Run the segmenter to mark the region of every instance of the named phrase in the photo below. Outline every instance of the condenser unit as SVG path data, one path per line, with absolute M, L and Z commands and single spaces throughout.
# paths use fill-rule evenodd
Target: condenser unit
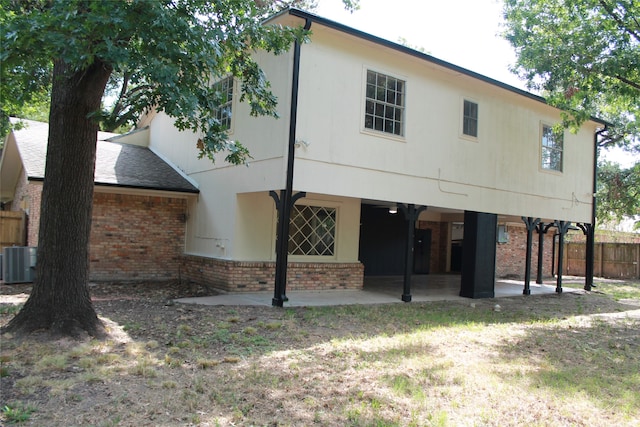
M 35 276 L 36 254 L 36 247 L 15 247 L 5 247 L 3 252 L 2 263 L 3 281 L 8 284 L 32 282 Z

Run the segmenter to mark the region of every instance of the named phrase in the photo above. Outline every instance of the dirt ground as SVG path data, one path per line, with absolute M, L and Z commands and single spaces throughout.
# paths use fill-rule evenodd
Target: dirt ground
M 211 295 L 211 289 L 174 283 L 92 284 L 90 290 L 98 314 L 106 324 L 112 337 L 105 342 L 88 341 L 83 343 L 64 340 L 39 345 L 37 335 L 25 342 L 5 334 L 2 338 L 3 373 L 0 406 L 17 407 L 18 412 L 28 414 L 25 425 L 167 426 L 194 425 L 524 425 L 532 421 L 543 425 L 634 425 L 637 398 L 632 398 L 630 413 L 603 416 L 607 409 L 586 408 L 580 416 L 572 418 L 556 406 L 567 402 L 540 401 L 540 395 L 520 396 L 517 389 L 506 391 L 508 398 L 489 393 L 481 398 L 486 411 L 479 415 L 464 398 L 476 387 L 485 388 L 484 369 L 494 369 L 488 360 L 475 378 L 448 373 L 438 380 L 439 396 L 423 396 L 411 388 L 398 398 L 384 384 L 403 376 L 383 365 L 387 359 L 404 363 L 422 351 L 446 352 L 446 356 L 428 361 L 429 366 L 458 370 L 475 359 L 481 367 L 491 352 L 509 342 L 520 340 L 526 324 L 543 318 L 561 324 L 571 318 L 566 328 L 577 334 L 581 322 L 590 323 L 596 315 L 624 316 L 625 327 L 615 328 L 616 342 L 601 345 L 624 345 L 623 357 L 640 352 L 637 328 L 640 311 L 640 301 L 616 301 L 596 292 L 483 300 L 394 305 L 399 313 L 392 319 L 385 318 L 391 305 L 373 306 L 368 309 L 341 307 L 333 309 L 185 305 L 173 302 L 174 298 Z M 401 345 L 406 354 L 398 356 L 393 351 L 372 349 L 364 346 L 385 346 L 380 341 L 394 335 L 409 337 L 427 327 L 436 329 L 446 327 L 451 310 L 457 310 L 456 319 L 472 306 L 474 313 L 483 312 L 480 321 L 498 325 L 493 335 L 476 335 L 471 341 L 459 338 L 473 332 L 478 322 L 475 316 L 466 328 L 453 330 L 450 336 L 434 334 L 427 345 L 419 343 L 422 338 Z M 15 312 L 10 307 L 27 299 L 30 285 L 1 285 L 0 290 L 0 325 L 6 324 Z M 555 347 L 569 337 L 538 336 L 529 350 L 520 345 L 508 350 L 513 358 L 526 352 L 564 357 Z M 434 321 L 420 314 L 429 311 L 441 313 L 442 320 Z M 341 350 L 347 341 L 360 348 Z M 530 367 L 519 366 L 524 373 Z

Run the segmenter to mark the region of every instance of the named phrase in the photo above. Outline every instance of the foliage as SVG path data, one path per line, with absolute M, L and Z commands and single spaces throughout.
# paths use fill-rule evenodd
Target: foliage
M 549 102 L 565 111 L 564 124 L 574 129 L 590 117 L 595 116 L 610 122 L 604 144 L 611 144 L 617 142 L 635 150 L 640 150 L 640 23 L 640 3 L 634 0 L 534 0 L 505 0 L 504 12 L 506 27 L 505 37 L 516 48 L 517 60 L 514 71 L 528 82 L 529 88 L 543 91 Z
M 597 208 L 597 218 L 601 221 L 620 221 L 626 217 L 635 217 L 640 214 L 640 163 L 637 163 L 633 166 L 627 169 L 621 168 L 619 164 L 603 161 L 598 163 Z M 640 228 L 640 221 L 636 221 L 635 228 Z
M 529 88 L 542 91 L 550 104 L 563 110 L 563 125 L 574 130 L 591 117 L 603 119 L 609 123 L 597 142 L 601 146 L 619 145 L 631 153 L 640 153 L 640 20 L 640 2 L 633 0 L 505 0 L 504 11 L 506 26 L 505 36 L 516 50 L 517 58 L 513 71 L 528 82 Z M 638 164 L 625 171 L 606 163 L 600 163 L 597 218 L 602 221 L 619 220 L 626 216 L 638 215 Z
M 250 54 L 261 49 L 278 54 L 288 49 L 294 39 L 304 39 L 304 30 L 261 25 L 263 11 L 250 0 L 217 1 L 189 0 L 178 2 L 151 2 L 140 0 L 125 2 L 76 1 L 62 2 L 35 1 L 27 2 L 4 0 L 0 20 L 3 27 L 1 59 L 2 63 L 3 98 L 2 113 L 5 117 L 10 111 L 9 106 L 22 106 L 30 102 L 34 94 L 42 93 L 50 82 L 52 58 L 62 58 L 74 72 L 86 69 L 98 60 L 112 68 L 114 73 L 128 76 L 128 81 L 138 89 L 127 98 L 128 110 L 139 112 L 152 108 L 165 112 L 176 119 L 176 126 L 182 130 L 189 129 L 202 135 L 200 155 L 212 158 L 217 151 L 228 150 L 227 161 L 241 164 L 248 153 L 239 143 L 227 141 L 225 129 L 213 113 L 220 101 L 220 95 L 211 88 L 212 81 L 231 74 L 240 81 L 241 100 L 249 103 L 253 115 L 275 115 L 276 98 L 271 92 L 265 76 Z
M 35 410 L 32 406 L 22 404 L 19 402 L 3 406 L 1 410 L 7 422 L 11 424 L 18 423 L 22 423 L 28 421 Z
M 116 101 L 103 106 L 101 127 L 106 131 L 115 131 L 122 130 L 135 125 L 142 112 L 135 108 L 135 103 L 131 102 L 138 96 L 140 92 L 146 90 L 146 84 L 139 82 L 137 83 L 131 80 L 131 72 L 126 71 L 113 73 L 107 88 L 107 94 Z M 317 8 L 317 0 L 256 0 L 255 2 L 261 12 L 261 16 L 264 18 L 274 13 L 287 8 L 297 8 L 305 10 L 312 11 Z M 348 0 L 344 0 L 345 7 L 352 11 L 358 9 L 358 1 Z

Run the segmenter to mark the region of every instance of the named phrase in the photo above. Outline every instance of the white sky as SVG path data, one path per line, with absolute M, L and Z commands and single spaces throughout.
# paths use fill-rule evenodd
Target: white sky
M 341 0 L 319 0 L 315 14 L 397 43 L 402 37 L 413 47 L 424 48 L 425 52 L 435 57 L 525 90 L 524 83 L 509 71 L 509 66 L 515 62 L 515 54 L 509 43 L 500 36 L 502 17 L 502 0 L 360 0 L 360 9 L 352 14 L 345 10 Z
M 502 0 L 360 0 L 360 9 L 351 14 L 345 10 L 342 0 L 318 0 L 318 7 L 314 13 L 320 16 L 397 43 L 403 38 L 413 48 L 423 48 L 425 52 L 435 57 L 521 89 L 527 90 L 524 83 L 508 70 L 516 61 L 514 49 L 501 35 L 502 29 Z M 617 150 L 605 157 L 628 167 L 639 159 Z

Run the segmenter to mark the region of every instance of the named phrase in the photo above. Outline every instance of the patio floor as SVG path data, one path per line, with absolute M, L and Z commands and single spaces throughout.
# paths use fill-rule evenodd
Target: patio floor
M 288 291 L 287 295 L 290 300 L 283 304 L 288 307 L 369 304 L 402 303 L 401 298 L 403 290 L 403 277 L 399 276 L 365 277 L 364 290 Z M 471 300 L 459 296 L 460 286 L 460 275 L 417 275 L 412 277 L 411 293 L 413 302 L 445 300 Z M 213 296 L 175 299 L 176 303 L 211 305 L 243 305 L 270 306 L 273 298 L 273 292 L 237 293 L 226 293 Z M 524 281 L 500 279 L 495 283 L 495 298 L 518 296 L 526 298 L 523 294 Z M 534 279 L 530 284 L 531 295 L 550 294 L 555 293 L 556 284 L 554 280 L 550 280 L 541 285 L 536 284 Z M 571 277 L 563 279 L 563 292 L 581 292 L 584 284 L 584 278 Z

